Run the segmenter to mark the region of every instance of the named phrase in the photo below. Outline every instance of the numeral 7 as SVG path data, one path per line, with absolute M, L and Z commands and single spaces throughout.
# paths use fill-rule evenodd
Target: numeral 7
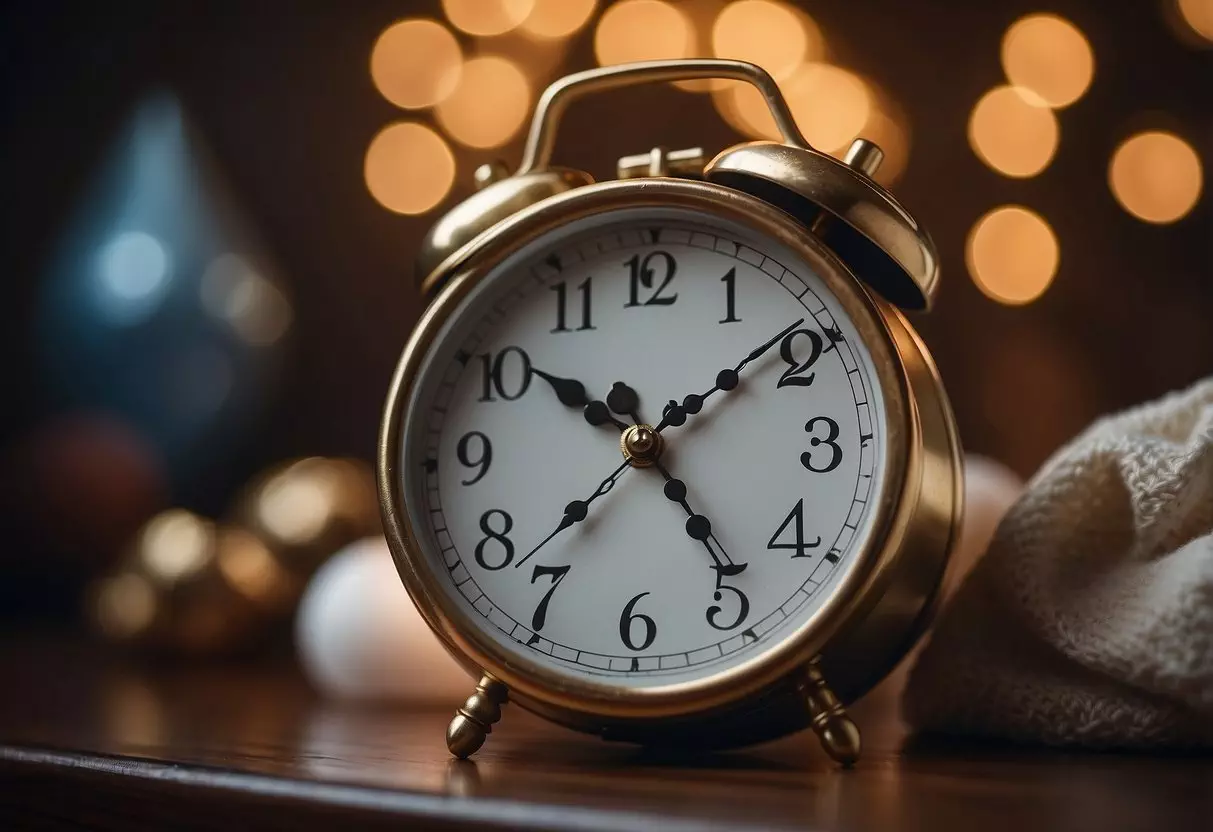
M 533 585 L 540 577 L 549 577 L 552 581 L 552 586 L 542 598 L 535 611 L 531 622 L 532 630 L 539 632 L 545 625 L 548 606 L 552 596 L 572 566 L 567 565 L 558 567 L 535 565 L 530 582 Z

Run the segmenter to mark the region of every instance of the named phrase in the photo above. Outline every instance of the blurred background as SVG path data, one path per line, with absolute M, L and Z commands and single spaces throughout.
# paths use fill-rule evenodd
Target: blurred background
M 1213 224 L 1207 181 L 1213 152 L 1213 1 L 1003 0 L 996 2 L 877 0 L 363 0 L 359 2 L 8 2 L 0 14 L 3 131 L 0 176 L 9 207 L 2 227 L 6 293 L 0 315 L 6 370 L 0 421 L 0 618 L 79 621 L 83 611 L 106 634 L 204 650 L 237 644 L 291 607 L 307 575 L 335 549 L 377 528 L 368 468 L 390 371 L 421 307 L 410 265 L 416 244 L 436 217 L 470 193 L 474 168 L 495 158 L 515 167 L 533 101 L 548 83 L 571 71 L 637 59 L 718 56 L 754 60 L 776 76 L 810 143 L 838 153 L 858 134 L 879 142 L 889 158 L 879 176 L 933 234 L 943 260 L 943 285 L 935 310 L 914 319 L 944 374 L 967 450 L 991 456 L 1025 476 L 1095 417 L 1188 385 L 1213 370 Z M 575 104 L 562 127 L 556 162 L 612 177 L 616 158 L 661 146 L 718 149 L 773 130 L 756 96 L 731 84 L 697 83 L 621 91 Z

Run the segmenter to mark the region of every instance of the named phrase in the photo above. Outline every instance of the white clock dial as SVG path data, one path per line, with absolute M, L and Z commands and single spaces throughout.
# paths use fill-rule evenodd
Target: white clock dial
M 448 320 L 421 368 L 403 429 L 407 505 L 431 569 L 451 595 L 501 648 L 566 674 L 639 688 L 689 681 L 744 663 L 777 644 L 821 606 L 870 540 L 886 452 L 886 416 L 873 361 L 854 324 L 820 278 L 788 248 L 741 226 L 682 208 L 624 209 L 578 220 L 524 247 L 485 278 Z M 621 455 L 620 427 L 637 419 L 659 428 L 665 444 L 657 467 L 632 468 Z

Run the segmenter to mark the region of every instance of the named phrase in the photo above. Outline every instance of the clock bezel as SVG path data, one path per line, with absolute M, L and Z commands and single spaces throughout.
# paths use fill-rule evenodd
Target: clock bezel
M 390 386 L 380 435 L 377 471 L 385 534 L 400 576 L 423 618 L 455 658 L 473 672 L 487 673 L 546 712 L 564 713 L 579 723 L 587 719 L 649 719 L 725 709 L 778 683 L 826 649 L 831 639 L 878 599 L 917 498 L 917 490 L 906 485 L 918 482 L 918 422 L 900 355 L 881 309 L 846 266 L 821 241 L 789 215 L 756 198 L 719 185 L 675 179 L 649 179 L 599 183 L 551 197 L 504 220 L 457 251 L 436 271 L 452 275 L 421 316 L 403 351 Z M 702 678 L 652 687 L 633 687 L 602 680 L 580 680 L 557 672 L 539 662 L 508 653 L 439 585 L 405 505 L 406 488 L 400 466 L 405 416 L 424 358 L 447 320 L 480 281 L 510 255 L 563 225 L 602 212 L 645 207 L 683 207 L 734 222 L 791 248 L 819 275 L 856 327 L 871 355 L 885 400 L 886 470 L 874 508 L 872 540 L 824 603 L 785 638 L 738 665 L 705 674 Z

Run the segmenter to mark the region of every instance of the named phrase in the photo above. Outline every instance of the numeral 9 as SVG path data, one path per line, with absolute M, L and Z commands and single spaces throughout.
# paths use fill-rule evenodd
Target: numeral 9
M 492 459 L 492 446 L 488 437 L 480 431 L 471 431 L 463 436 L 457 443 L 456 454 L 460 463 L 467 468 L 480 468 L 471 479 L 466 479 L 461 481 L 465 487 L 474 484 L 482 479 L 489 469 Z M 471 455 L 471 447 L 474 440 L 478 443 L 478 450 L 475 459 Z

